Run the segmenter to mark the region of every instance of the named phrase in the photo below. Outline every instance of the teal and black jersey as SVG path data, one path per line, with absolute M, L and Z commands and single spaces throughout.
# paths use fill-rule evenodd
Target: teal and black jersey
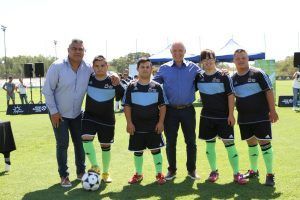
M 236 105 L 238 112 L 238 123 L 240 124 L 255 123 L 265 121 L 269 121 L 269 108 L 265 92 L 273 88 L 270 80 L 267 74 L 261 70 L 257 68 L 250 67 L 249 71 L 244 75 L 239 76 L 236 72 L 232 77 L 236 98 Z
M 154 81 L 150 81 L 150 83 L 146 85 L 141 84 L 136 81 L 132 81 L 128 86 L 123 99 L 123 105 L 131 107 L 131 113 L 132 121 L 135 127 L 137 133 L 146 133 L 155 132 L 155 127 L 158 122 L 159 118 L 159 106 L 166 104 L 164 97 L 163 90 L 160 84 Z
M 206 118 L 217 119 L 227 119 L 229 114 L 228 105 L 228 95 L 232 94 L 234 91 L 231 78 L 226 75 L 222 75 L 221 71 L 217 71 L 217 72 L 211 75 L 204 74 L 198 74 L 195 79 L 196 87 L 199 91 L 203 105 L 202 111 L 201 112 L 201 116 Z
M 88 120 L 93 121 L 97 123 L 110 126 L 114 126 L 115 122 L 114 109 L 114 98 L 118 100 L 122 99 L 125 90 L 120 84 L 116 86 L 112 85 L 110 76 L 103 80 L 97 80 L 94 74 L 92 74 L 89 80 L 87 92 L 86 99 L 85 111 L 83 120 Z

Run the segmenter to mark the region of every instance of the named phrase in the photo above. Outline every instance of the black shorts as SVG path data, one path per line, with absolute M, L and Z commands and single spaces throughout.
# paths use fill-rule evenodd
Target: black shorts
M 264 121 L 262 122 L 246 124 L 239 124 L 240 131 L 242 140 L 247 140 L 253 137 L 255 137 L 259 140 L 271 140 L 272 138 L 271 122 L 269 121 Z
M 152 132 L 148 133 L 135 133 L 134 135 L 130 135 L 129 144 L 128 150 L 136 152 L 145 150 L 147 148 L 151 150 L 160 149 L 160 148 L 165 146 L 165 145 L 162 134 L 158 134 L 156 132 Z
M 82 119 L 81 124 L 81 135 L 90 135 L 95 136 L 97 132 L 98 138 L 98 142 L 99 140 L 100 144 L 110 144 L 114 143 L 114 133 L 115 127 L 113 126 L 109 126 L 97 123 L 97 122 L 92 121 L 84 119 Z
M 199 137 L 199 138 L 207 141 L 215 139 L 217 137 L 218 137 L 224 140 L 234 140 L 234 130 L 232 126 L 228 125 L 227 119 L 214 119 L 202 117 L 200 117 Z

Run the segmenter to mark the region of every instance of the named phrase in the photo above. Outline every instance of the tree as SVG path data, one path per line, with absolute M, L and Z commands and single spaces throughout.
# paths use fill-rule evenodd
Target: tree
M 276 62 L 276 75 L 279 76 L 292 76 L 295 71 L 295 69 L 293 65 L 294 56 L 293 58 L 293 56 L 289 56 L 287 57 L 283 60 Z
M 118 59 L 113 59 L 110 63 L 110 65 L 114 67 L 117 71 L 118 72 L 122 73 L 126 67 L 127 69 L 129 65 L 129 64 L 133 64 L 136 63 L 139 58 L 144 57 L 150 57 L 150 54 L 148 53 L 142 52 L 139 52 L 135 53 L 130 53 L 125 56 L 117 58 Z
M 7 57 L 6 60 L 6 64 L 0 64 L 0 78 L 5 78 L 6 76 L 6 69 L 8 73 L 8 74 L 16 78 L 21 77 L 23 76 L 23 72 L 24 64 L 26 63 L 30 63 L 43 62 L 45 67 L 45 71 L 47 71 L 47 70 L 51 64 L 55 61 L 55 58 L 53 57 L 46 57 L 41 55 L 35 56 L 23 56 L 19 55 L 21 56 L 11 57 Z M 0 58 L 0 60 L 4 60 L 4 58 Z

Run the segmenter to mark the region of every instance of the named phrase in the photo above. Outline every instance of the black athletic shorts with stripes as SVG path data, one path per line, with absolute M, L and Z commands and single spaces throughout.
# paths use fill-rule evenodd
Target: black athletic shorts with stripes
M 114 143 L 114 133 L 115 127 L 102 124 L 99 123 L 91 120 L 86 119 L 82 119 L 81 124 L 81 135 L 90 135 L 95 136 L 97 133 L 98 139 L 98 140 L 100 143 L 101 144 L 110 144 Z
M 262 121 L 264 122 L 253 123 L 243 124 L 239 124 L 239 127 L 241 135 L 241 139 L 243 140 L 247 140 L 253 137 L 256 137 L 256 139 L 261 140 L 271 140 L 272 138 L 271 122 L 269 121 Z
M 224 140 L 234 140 L 234 130 L 232 126 L 228 125 L 227 119 L 214 119 L 202 117 L 200 117 L 199 137 L 200 139 L 208 141 L 211 140 L 215 139 L 217 137 Z
M 161 148 L 165 146 L 165 145 L 162 134 L 158 134 L 155 132 L 151 132 L 145 133 L 135 132 L 134 135 L 130 135 L 129 142 L 129 148 L 128 146 L 129 151 L 133 151 L 135 152 L 142 151 L 148 148 L 150 150 L 160 149 Z

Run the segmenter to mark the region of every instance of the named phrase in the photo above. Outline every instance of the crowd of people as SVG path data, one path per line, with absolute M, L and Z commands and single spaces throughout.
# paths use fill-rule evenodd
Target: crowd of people
M 171 47 L 172 60 L 160 66 L 156 74 L 152 77 L 153 66 L 149 58 L 141 58 L 137 64 L 138 76 L 131 78 L 127 69 L 120 75 L 109 71 L 106 59 L 101 55 L 95 57 L 91 66 L 83 60 L 85 49 L 82 39 L 73 39 L 68 48 L 68 56 L 53 63 L 48 70 L 43 90 L 56 141 L 56 156 L 61 187 L 71 187 L 67 162 L 68 157 L 69 135 L 71 136 L 74 147 L 77 179 L 81 179 L 86 170 L 85 157 L 87 157 L 91 166 L 88 170 L 99 174 L 104 182 L 109 183 L 113 181 L 109 172 L 111 156 L 111 145 L 114 141 L 115 129 L 114 100 L 122 102 L 127 123 L 126 130 L 129 134 L 129 141 L 128 150 L 133 153 L 135 172 L 127 183 L 134 184 L 143 181 L 143 153 L 148 148 L 152 155 L 156 173 L 155 178 L 160 185 L 175 178 L 177 173 L 177 167 L 176 150 L 179 126 L 181 126 L 186 146 L 186 166 L 187 174 L 191 179 L 196 180 L 200 178 L 196 169 L 197 150 L 196 139 L 196 111 L 193 104 L 195 100 L 195 92 L 199 90 L 203 106 L 200 117 L 198 138 L 206 141 L 206 153 L 210 168 L 210 172 L 207 180 L 215 183 L 219 178 L 215 146 L 217 137 L 221 139 L 224 144 L 233 173 L 233 181 L 242 185 L 247 183 L 249 178 L 255 178 L 259 176 L 258 165 L 259 145 L 267 170 L 265 185 L 274 186 L 272 134 L 271 125 L 279 119 L 275 109 L 274 96 L 270 79 L 262 70 L 249 66 L 249 58 L 245 49 L 237 49 L 234 53 L 234 62 L 237 71 L 231 78 L 226 71 L 218 70 L 214 51 L 207 49 L 201 52 L 200 68 L 197 64 L 184 59 L 186 48 L 182 42 L 174 42 Z M 239 156 L 234 143 L 234 126 L 236 121 L 233 115 L 235 104 L 238 112 L 237 122 L 239 126 L 242 140 L 247 141 L 250 163 L 248 172 L 241 174 L 239 167 Z M 3 87 L 7 92 L 8 105 L 10 99 L 14 100 L 14 91 L 18 88 L 20 95 L 26 103 L 26 87 L 21 80 L 17 87 L 12 82 L 12 77 Z M 96 135 L 101 146 L 102 152 L 102 168 L 98 162 L 93 142 Z M 167 172 L 165 176 L 162 168 L 163 156 L 160 149 L 166 145 L 166 155 L 168 163 Z M 85 109 L 82 113 L 81 107 L 86 94 Z

